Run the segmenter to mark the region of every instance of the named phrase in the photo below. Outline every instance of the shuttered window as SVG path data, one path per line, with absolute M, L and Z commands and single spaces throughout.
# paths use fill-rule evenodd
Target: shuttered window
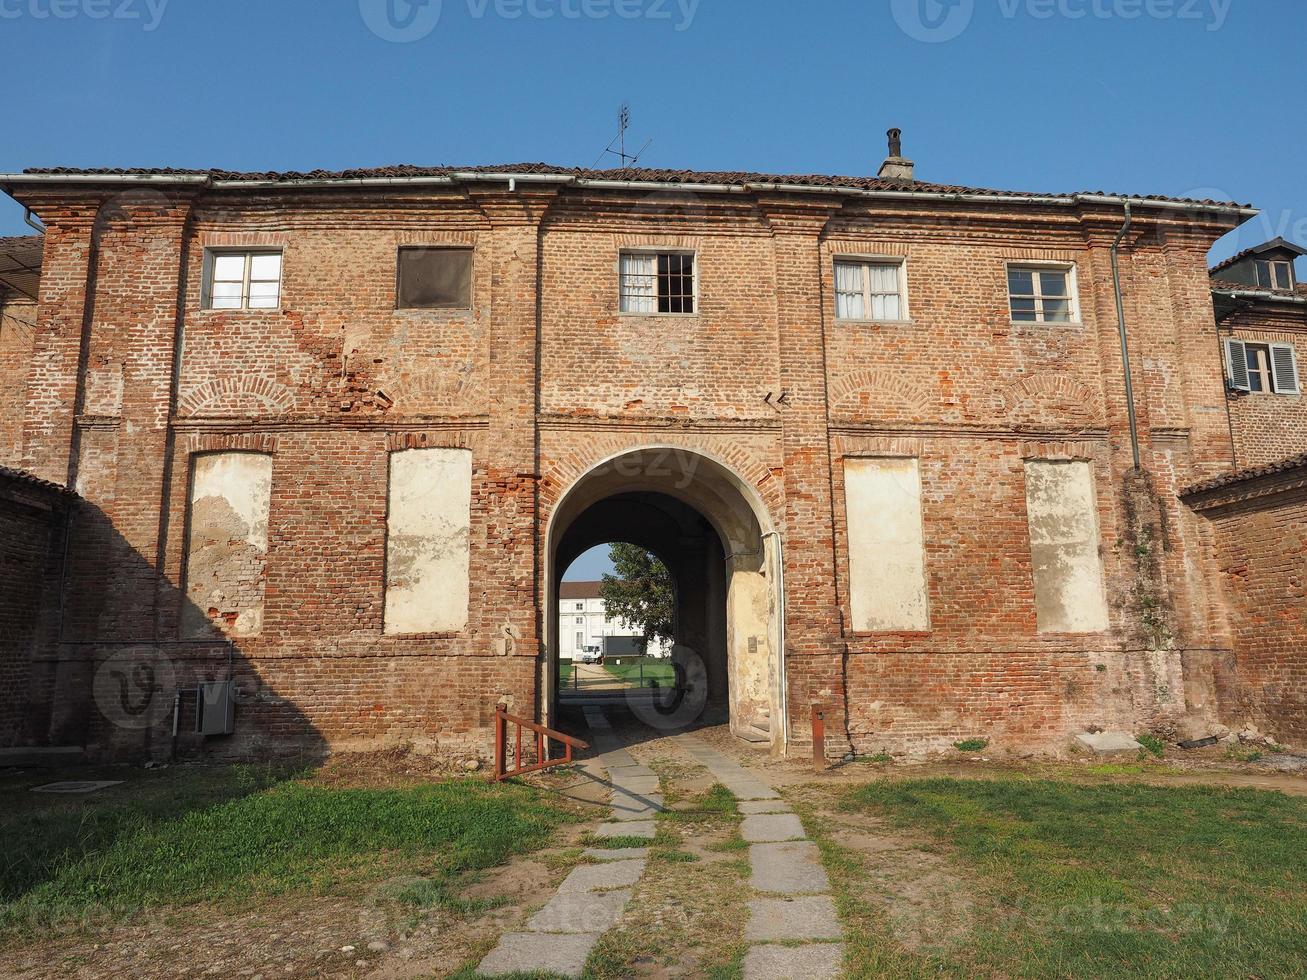
M 1284 343 L 1253 343 L 1229 338 L 1226 342 L 1227 379 L 1231 390 L 1252 393 L 1271 393 L 1285 395 L 1301 395 L 1295 347 Z

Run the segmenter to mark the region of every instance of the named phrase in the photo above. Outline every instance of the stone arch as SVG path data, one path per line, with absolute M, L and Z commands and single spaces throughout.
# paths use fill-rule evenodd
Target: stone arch
M 180 400 L 180 407 L 185 414 L 200 414 L 220 409 L 233 412 L 256 411 L 278 414 L 288 413 L 294 405 L 294 393 L 286 386 L 265 377 L 242 375 L 237 377 L 217 379 L 203 383 L 185 394 Z
M 935 394 L 926 387 L 888 368 L 880 367 L 857 370 L 831 384 L 829 396 L 832 414 L 842 417 L 861 419 L 869 417 L 900 419 L 917 419 L 929 417 L 938 410 L 938 400 Z
M 1033 422 L 1062 423 L 1073 421 L 1083 424 L 1104 424 L 1104 415 L 1101 403 L 1101 392 L 1096 392 L 1086 384 L 1057 374 L 1041 374 L 1020 380 L 1004 389 L 1001 394 L 1005 411 L 1019 422 Z
M 627 540 L 651 549 L 690 578 L 685 588 L 678 588 L 678 623 L 694 621 L 692 642 L 677 634 L 678 649 L 693 649 L 705 666 L 710 711 L 725 711 L 733 732 L 754 741 L 769 740 L 775 749 L 784 749 L 783 654 L 783 602 L 779 538 L 760 482 L 772 482 L 772 473 L 752 459 L 748 477 L 710 450 L 686 445 L 627 445 L 606 453 L 591 444 L 588 465 L 572 457 L 558 462 L 549 477 L 550 497 L 547 507 L 543 500 L 546 632 L 545 714 L 551 717 L 556 710 L 560 623 L 556 597 L 565 567 L 586 548 L 607 540 Z

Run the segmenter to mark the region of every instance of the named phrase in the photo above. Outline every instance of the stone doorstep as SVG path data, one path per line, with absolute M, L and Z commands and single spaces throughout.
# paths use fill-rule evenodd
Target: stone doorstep
M 600 933 L 582 934 L 514 933 L 502 936 L 498 944 L 477 968 L 480 975 L 493 977 L 508 974 L 534 974 L 540 972 L 569 977 L 581 977 L 590 952 L 600 937 Z
M 1099 754 L 1109 754 L 1121 752 L 1137 752 L 1142 746 L 1129 734 L 1122 732 L 1108 732 L 1094 733 L 1085 732 L 1076 734 L 1075 739 L 1077 743 Z
M 615 861 L 601 864 L 582 865 L 575 867 L 559 887 L 559 894 L 583 892 L 590 892 L 600 889 L 610 889 L 631 887 L 637 883 L 645 870 L 646 861 L 641 859 Z
M 530 919 L 526 927 L 529 931 L 545 933 L 583 934 L 604 933 L 616 923 L 632 894 L 631 890 L 616 890 L 604 892 L 580 891 L 560 891 Z
M 842 932 L 833 898 L 827 895 L 818 895 L 790 898 L 760 898 L 749 902 L 750 913 L 745 932 L 745 940 L 749 942 L 775 942 L 841 940 Z
M 790 813 L 777 813 L 773 814 L 757 814 L 746 816 L 742 822 L 741 835 L 746 842 L 756 843 L 776 842 L 806 839 L 806 834 L 797 815 Z
M 633 820 L 625 822 L 614 821 L 600 824 L 593 833 L 596 838 L 629 837 L 652 839 L 656 836 L 655 820 Z
M 789 895 L 829 892 L 830 887 L 829 879 L 821 863 L 817 845 L 809 840 L 792 842 L 754 844 L 749 850 L 752 887 L 758 892 Z
M 790 805 L 781 800 L 761 799 L 763 800 L 741 800 L 738 804 L 739 812 L 744 815 L 792 813 Z
M 771 945 L 759 945 L 751 947 L 745 957 L 743 975 L 745 980 L 825 980 L 839 976 L 843 959 L 843 945 L 830 943 L 794 947 Z
M 583 851 L 582 857 L 600 861 L 616 861 L 638 859 L 647 859 L 649 848 L 621 848 L 615 849 L 592 847 Z

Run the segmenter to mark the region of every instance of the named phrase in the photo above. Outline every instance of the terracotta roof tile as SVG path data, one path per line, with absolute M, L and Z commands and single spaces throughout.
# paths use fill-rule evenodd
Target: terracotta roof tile
M 1305 453 L 1257 467 L 1238 471 L 1195 484 L 1181 492 L 1181 496 L 1186 497 L 1205 492 L 1219 489 L 1239 483 L 1288 471 L 1307 466 L 1307 453 Z
M 5 466 L 0 464 L 0 479 L 20 483 L 43 490 L 56 492 L 61 495 L 76 496 L 75 492 L 59 484 L 43 479 L 25 471 Z
M 741 171 L 701 171 L 676 169 L 620 168 L 601 170 L 571 167 L 536 162 L 462 167 L 401 165 L 339 170 L 245 172 L 171 168 L 33 168 L 24 172 L 33 175 L 92 176 L 205 176 L 222 181 L 279 181 L 445 176 L 458 172 L 489 174 L 516 174 L 568 176 L 594 180 L 610 180 L 643 183 L 714 184 L 772 184 L 784 186 L 808 186 L 870 190 L 912 190 L 935 193 L 980 194 L 1014 197 L 1033 196 L 1073 199 L 1077 194 L 1010 191 L 917 181 L 910 184 L 901 180 L 861 176 L 772 174 Z M 1250 205 L 1152 195 L 1126 195 L 1097 191 L 1087 191 L 1082 193 L 1173 203 L 1245 207 Z

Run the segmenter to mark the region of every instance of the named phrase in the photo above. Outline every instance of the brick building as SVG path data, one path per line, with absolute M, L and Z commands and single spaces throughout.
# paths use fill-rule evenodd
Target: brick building
M 174 690 L 231 673 L 240 693 L 236 736 L 206 744 L 227 753 L 379 747 L 400 742 L 443 753 L 486 752 L 494 703 L 554 719 L 560 573 L 587 548 L 617 538 L 652 548 L 676 576 L 678 642 L 703 660 L 708 697 L 737 731 L 767 729 L 777 753 L 804 743 L 812 704 L 834 706 L 832 752 L 938 747 L 980 733 L 1003 745 L 1053 745 L 1080 728 L 1204 727 L 1218 718 L 1217 675 L 1233 647 L 1214 527 L 1179 500 L 1182 488 L 1231 473 L 1236 457 L 1212 293 L 1205 257 L 1213 242 L 1255 212 L 1239 205 L 1098 194 L 1032 195 L 922 183 L 895 147 L 876 178 L 546 167 L 408 168 L 309 174 L 55 170 L 0 177 L 0 186 L 39 215 L 48 230 L 16 464 L 79 492 L 57 633 L 33 652 L 34 687 L 44 695 L 19 738 L 33 744 L 86 744 L 98 753 L 160 751 L 169 744 Z M 1131 368 L 1129 397 L 1117 314 L 1118 283 Z

